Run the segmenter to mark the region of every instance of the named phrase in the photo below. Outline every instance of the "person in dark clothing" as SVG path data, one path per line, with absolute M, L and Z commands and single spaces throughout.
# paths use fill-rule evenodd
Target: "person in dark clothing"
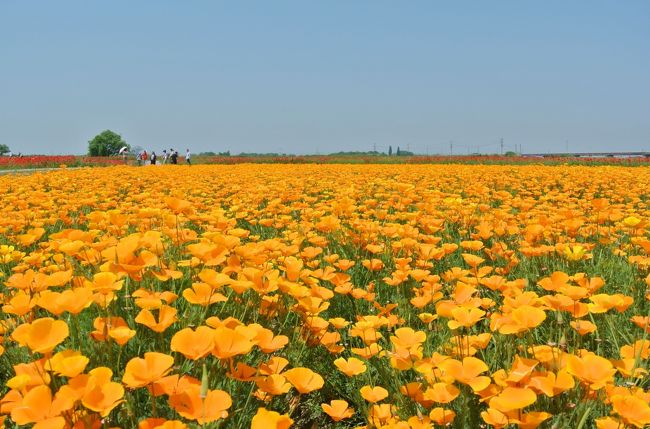
M 173 151 L 170 157 L 171 159 L 171 163 L 173 164 L 177 164 L 178 153 L 177 151 Z
M 157 156 L 155 152 L 153 150 L 150 157 L 150 161 L 151 165 L 155 165 L 156 164 Z

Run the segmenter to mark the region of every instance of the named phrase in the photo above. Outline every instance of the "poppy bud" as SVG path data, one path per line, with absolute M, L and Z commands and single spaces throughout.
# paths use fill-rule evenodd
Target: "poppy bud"
M 200 397 L 203 401 L 207 396 L 208 390 L 208 375 L 207 368 L 205 363 L 203 363 L 202 372 L 201 386 Z

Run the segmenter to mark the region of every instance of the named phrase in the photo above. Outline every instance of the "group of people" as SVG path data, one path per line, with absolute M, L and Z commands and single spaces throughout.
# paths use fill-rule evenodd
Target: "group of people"
M 143 150 L 135 155 L 138 165 L 147 164 L 148 161 L 150 165 L 156 165 L 158 162 L 158 156 L 153 150 L 150 154 L 145 150 Z M 171 148 L 168 152 L 165 148 L 162 152 L 160 164 L 167 164 L 169 160 L 169 164 L 177 164 L 179 155 L 178 151 Z M 117 155 L 121 155 L 125 162 L 128 154 L 128 147 L 122 147 Z M 187 165 L 191 165 L 191 154 L 188 147 L 185 154 L 185 161 Z

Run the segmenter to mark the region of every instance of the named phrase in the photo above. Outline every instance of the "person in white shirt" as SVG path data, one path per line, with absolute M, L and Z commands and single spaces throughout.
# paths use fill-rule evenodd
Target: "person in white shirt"
M 190 148 L 186 149 L 185 159 L 187 164 L 190 165 L 191 165 L 191 155 L 189 149 Z

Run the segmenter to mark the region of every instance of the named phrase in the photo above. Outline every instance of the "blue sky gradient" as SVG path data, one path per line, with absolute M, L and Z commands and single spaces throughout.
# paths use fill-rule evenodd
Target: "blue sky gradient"
M 347 150 L 387 150 L 389 145 L 422 153 L 449 153 L 449 142 L 454 140 L 454 152 L 498 152 L 501 137 L 509 150 L 520 144 L 525 152 L 573 151 L 650 150 L 650 2 L 646 1 L 407 1 L 163 1 L 53 1 L 1 0 L 0 15 L 0 143 L 8 144 L 14 152 L 54 154 L 85 153 L 88 140 L 104 129 L 116 130 L 131 144 L 154 150 L 170 147 L 200 151 L 326 153 Z

